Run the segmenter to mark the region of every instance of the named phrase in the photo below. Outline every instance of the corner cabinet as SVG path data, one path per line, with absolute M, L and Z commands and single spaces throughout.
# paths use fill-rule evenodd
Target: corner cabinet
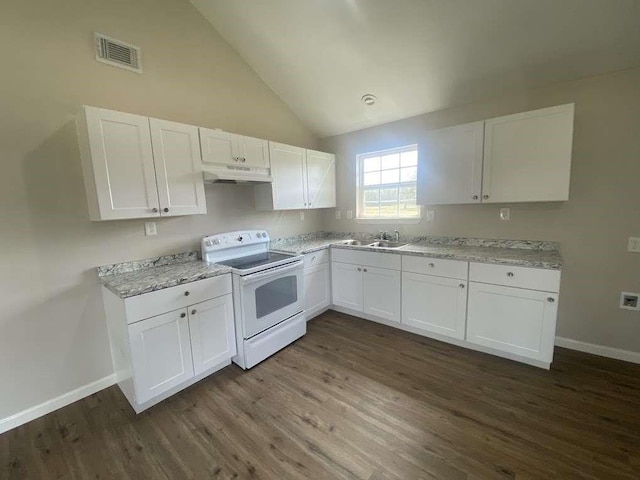
M 256 185 L 255 191 L 256 209 L 261 210 L 280 210 L 330 208 L 336 207 L 335 155 L 269 141 L 269 152 L 271 169 L 272 183 Z
M 198 127 L 98 108 L 85 106 L 77 120 L 77 124 L 83 171 L 89 206 L 90 217 L 92 221 L 200 214 L 206 213 L 206 205 L 201 167 Z
M 236 353 L 235 328 L 230 274 L 220 276 L 123 299 L 103 287 L 103 296 L 114 368 L 119 386 L 134 409 L 138 413 L 231 363 L 231 359 Z
M 573 136 L 574 104 L 567 104 L 431 131 L 419 142 L 418 187 L 417 195 L 419 204 L 428 205 L 559 201 L 568 201 Z

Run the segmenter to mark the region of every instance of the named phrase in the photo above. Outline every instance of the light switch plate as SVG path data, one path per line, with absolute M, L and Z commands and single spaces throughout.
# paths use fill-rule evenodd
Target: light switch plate
M 340 218 L 341 220 L 341 211 L 337 210 L 335 212 L 335 219 L 339 220 Z
M 145 235 L 148 236 L 156 236 L 157 234 L 157 229 L 156 222 L 145 222 L 144 227 L 145 225 Z
M 507 221 L 511 220 L 510 219 L 510 208 L 501 208 L 499 214 L 500 220 Z
M 431 222 L 435 220 L 435 210 L 429 209 L 427 209 L 425 213 L 425 219 L 427 222 Z
M 640 253 L 640 237 L 630 237 L 628 243 L 628 250 L 629 252 Z

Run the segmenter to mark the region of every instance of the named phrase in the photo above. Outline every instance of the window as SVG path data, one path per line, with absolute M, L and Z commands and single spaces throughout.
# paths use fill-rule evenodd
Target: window
M 357 187 L 358 199 L 358 219 L 420 219 L 420 208 L 416 202 L 416 189 L 418 153 L 416 145 L 412 145 L 383 151 L 367 153 L 358 155 L 358 183 Z

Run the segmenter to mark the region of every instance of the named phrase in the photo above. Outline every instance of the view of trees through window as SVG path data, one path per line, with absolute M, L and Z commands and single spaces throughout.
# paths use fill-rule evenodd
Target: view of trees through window
M 418 159 L 417 146 L 411 146 L 359 155 L 359 168 L 360 174 L 359 189 L 360 201 L 359 218 L 406 218 L 419 217 L 420 212 L 416 200 L 417 163 Z

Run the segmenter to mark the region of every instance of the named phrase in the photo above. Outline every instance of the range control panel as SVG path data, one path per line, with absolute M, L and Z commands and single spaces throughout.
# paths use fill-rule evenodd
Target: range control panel
M 239 231 L 213 235 L 202 238 L 201 246 L 204 253 L 206 250 L 207 252 L 253 245 L 268 244 L 270 240 L 266 231 L 260 230 L 255 230 L 251 231 Z

